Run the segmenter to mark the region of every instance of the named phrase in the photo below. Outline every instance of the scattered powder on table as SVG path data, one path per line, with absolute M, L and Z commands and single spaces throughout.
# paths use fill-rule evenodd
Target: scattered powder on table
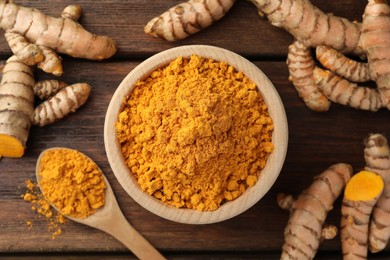
M 76 150 L 66 149 L 53 149 L 45 152 L 41 157 L 38 171 L 41 178 L 39 182 L 40 187 L 45 198 L 54 205 L 59 210 L 61 214 L 77 218 L 85 218 L 93 213 L 105 204 L 105 191 L 106 187 L 102 173 L 96 164 L 86 156 Z
M 235 199 L 256 183 L 269 155 L 274 149 L 271 139 L 273 128 L 273 122 L 269 115 L 267 106 L 255 84 L 242 73 L 226 63 L 193 55 L 189 58 L 179 57 L 168 65 L 154 71 L 145 79 L 137 83 L 134 89 L 124 101 L 124 106 L 115 125 L 118 139 L 127 165 L 144 191 L 165 203 L 179 208 L 183 207 L 204 211 L 216 210 L 225 202 Z
M 36 212 L 41 219 L 43 218 L 48 221 L 48 230 L 52 235 L 52 239 L 57 238 L 62 232 L 61 225 L 66 223 L 66 218 L 58 212 L 52 209 L 49 203 L 44 197 L 40 191 L 37 185 L 30 180 L 26 180 L 26 189 L 22 197 L 24 200 L 29 202 L 32 204 L 31 209 Z M 33 228 L 33 220 L 27 220 L 26 223 L 29 228 Z

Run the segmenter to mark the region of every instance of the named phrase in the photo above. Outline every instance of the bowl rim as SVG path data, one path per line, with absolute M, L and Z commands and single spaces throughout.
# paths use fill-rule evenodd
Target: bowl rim
M 142 62 L 129 72 L 119 85 L 111 98 L 105 117 L 104 130 L 104 143 L 107 157 L 112 170 L 116 178 L 128 195 L 144 208 L 153 213 L 163 218 L 176 222 L 188 224 L 206 224 L 220 222 L 239 215 L 257 203 L 271 188 L 279 175 L 284 163 L 287 151 L 288 139 L 288 128 L 287 119 L 283 103 L 274 85 L 262 71 L 254 64 L 245 58 L 231 51 L 218 47 L 207 45 L 186 45 L 168 49 L 154 55 Z M 213 211 L 200 211 L 184 208 L 177 208 L 166 204 L 141 190 L 125 162 L 116 136 L 115 125 L 117 116 L 124 106 L 123 100 L 133 89 L 136 82 L 143 79 L 156 69 L 165 65 L 180 56 L 188 57 L 194 54 L 207 58 L 226 62 L 237 70 L 242 72 L 256 84 L 263 97 L 275 126 L 272 135 L 272 139 L 275 149 L 269 156 L 266 164 L 256 184 L 246 190 L 243 194 L 233 201 L 225 203 Z

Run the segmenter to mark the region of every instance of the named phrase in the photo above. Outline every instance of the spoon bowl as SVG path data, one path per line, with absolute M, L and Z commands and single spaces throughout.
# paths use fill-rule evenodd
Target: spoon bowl
M 63 215 L 71 220 L 103 231 L 113 236 L 121 242 L 138 257 L 141 259 L 165 259 L 144 237 L 129 224 L 121 211 L 116 199 L 113 191 L 109 183 L 102 170 L 97 166 L 103 177 L 106 186 L 105 195 L 105 204 L 90 215 L 85 218 L 79 218 L 68 215 Z M 36 177 L 39 188 L 44 196 L 40 183 L 42 178 L 39 173 L 40 171 L 42 157 L 46 152 L 54 150 L 72 150 L 72 149 L 60 147 L 53 148 L 50 148 L 45 150 L 39 155 L 36 166 Z M 53 208 L 60 212 L 60 211 L 49 199 L 48 201 Z M 83 154 L 85 156 L 90 160 L 95 163 L 91 158 Z

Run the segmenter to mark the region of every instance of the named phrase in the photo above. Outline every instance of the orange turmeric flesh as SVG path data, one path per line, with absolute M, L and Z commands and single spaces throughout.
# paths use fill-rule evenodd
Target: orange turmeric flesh
M 382 177 L 377 174 L 373 172 L 367 171 L 361 171 L 353 176 L 346 186 L 345 193 L 345 198 L 351 201 L 368 201 L 378 196 L 382 191 L 384 187 L 384 183 Z
M 19 140 L 11 136 L 6 135 L 4 134 L 0 134 L 0 156 L 11 157 L 18 158 L 23 156 L 25 148 L 24 147 Z

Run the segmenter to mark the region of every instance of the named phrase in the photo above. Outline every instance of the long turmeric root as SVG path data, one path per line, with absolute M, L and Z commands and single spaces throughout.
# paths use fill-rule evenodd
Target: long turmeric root
M 287 61 L 290 76 L 289 79 L 293 84 L 297 91 L 299 95 L 304 101 L 306 105 L 311 109 L 319 112 L 328 111 L 331 103 L 316 84 L 313 78 L 313 71 L 315 67 L 315 63 L 311 55 L 310 47 L 305 46 L 305 45 L 298 41 L 296 41 L 289 46 Z
M 314 81 L 317 85 L 328 98 L 332 101 L 343 105 L 347 105 L 354 108 L 359 109 L 372 111 L 376 111 L 384 106 L 382 100 L 381 96 L 377 89 L 373 89 L 366 87 L 357 86 L 357 85 L 344 79 L 339 77 L 328 70 L 324 70 L 316 67 L 313 72 Z
M 25 38 L 24 42 L 28 42 L 39 46 L 43 46 L 68 55 L 79 58 L 83 58 L 95 60 L 99 60 L 111 57 L 116 51 L 116 46 L 113 40 L 106 36 L 101 36 L 95 35 L 85 30 L 76 20 L 79 11 L 73 11 L 74 14 L 66 16 L 69 12 L 69 8 L 65 8 L 64 17 L 72 17 L 72 19 L 60 17 L 57 18 L 45 15 L 36 9 L 19 6 L 10 1 L 0 0 L 0 27 L 10 35 L 10 40 L 14 40 L 9 43 L 13 52 L 20 58 L 23 56 L 19 52 L 27 45 L 14 43 L 17 38 L 23 41 L 21 38 Z M 33 47 L 33 53 L 37 48 Z M 35 55 L 23 55 L 29 57 Z M 25 61 L 25 59 L 20 60 Z
M 339 52 L 329 47 L 325 46 L 318 46 L 316 49 L 316 56 L 319 61 L 323 66 L 339 76 L 353 82 L 365 82 L 371 79 L 369 71 L 368 63 L 362 62 L 358 62 L 349 58 L 345 56 Z
M 35 82 L 32 68 L 19 61 L 16 56 L 13 56 L 8 59 L 3 69 L 3 76 L 0 85 L 0 156 L 15 157 L 21 157 L 24 153 L 31 123 L 30 119 L 34 109 L 34 99 L 33 86 Z
M 384 181 L 384 192 L 375 205 L 371 218 L 369 236 L 369 250 L 374 253 L 383 250 L 386 246 L 390 237 L 390 149 L 386 138 L 380 134 L 372 134 L 367 138 L 364 154 L 366 165 L 366 170 L 375 172 L 381 176 Z
M 60 91 L 53 96 L 36 107 L 33 113 L 32 117 L 32 121 L 34 125 L 43 126 L 53 123 L 61 119 L 70 113 L 74 111 L 85 103 L 89 96 L 91 88 L 88 84 L 84 83 L 79 83 L 70 85 L 60 89 Z
M 359 46 L 360 32 L 361 25 L 357 23 L 351 22 L 344 18 L 326 14 L 313 5 L 309 0 L 250 0 L 258 9 L 261 14 L 265 14 L 272 25 L 283 28 L 293 35 L 297 39 L 307 46 L 312 47 L 323 45 L 329 46 L 339 51 L 358 54 L 362 54 L 362 50 Z
M 375 81 L 380 92 L 385 100 L 388 109 L 390 109 L 390 41 L 390 8 L 385 0 L 369 0 L 364 12 L 362 26 L 361 44 L 367 54 L 371 77 Z
M 313 259 L 319 246 L 322 235 L 323 226 L 328 213 L 333 207 L 333 203 L 341 193 L 345 185 L 351 177 L 352 171 L 352 167 L 347 164 L 334 164 L 314 179 L 314 182 L 304 191 L 299 195 L 296 201 L 292 203 L 292 207 L 289 220 L 284 232 L 285 243 L 284 244 L 281 259 Z
M 279 193 L 277 196 L 277 202 L 280 208 L 290 211 L 292 211 L 294 207 L 294 203 L 296 202 L 296 198 L 295 200 L 292 195 L 288 195 L 283 193 Z M 321 239 L 324 239 L 329 240 L 335 238 L 338 232 L 338 230 L 336 226 L 332 225 L 324 225 L 321 234 Z
M 381 177 L 375 173 L 367 171 L 363 171 L 354 175 L 347 184 L 345 190 L 342 204 L 341 213 L 342 214 L 340 235 L 344 260 L 353 259 L 366 259 L 368 252 L 368 236 L 370 216 L 374 206 L 383 191 L 384 183 Z
M 234 4 L 235 0 L 189 0 L 173 7 L 159 16 L 154 18 L 148 22 L 144 29 L 145 33 L 153 36 L 162 38 L 168 41 L 174 41 L 183 39 L 207 27 L 224 16 Z

